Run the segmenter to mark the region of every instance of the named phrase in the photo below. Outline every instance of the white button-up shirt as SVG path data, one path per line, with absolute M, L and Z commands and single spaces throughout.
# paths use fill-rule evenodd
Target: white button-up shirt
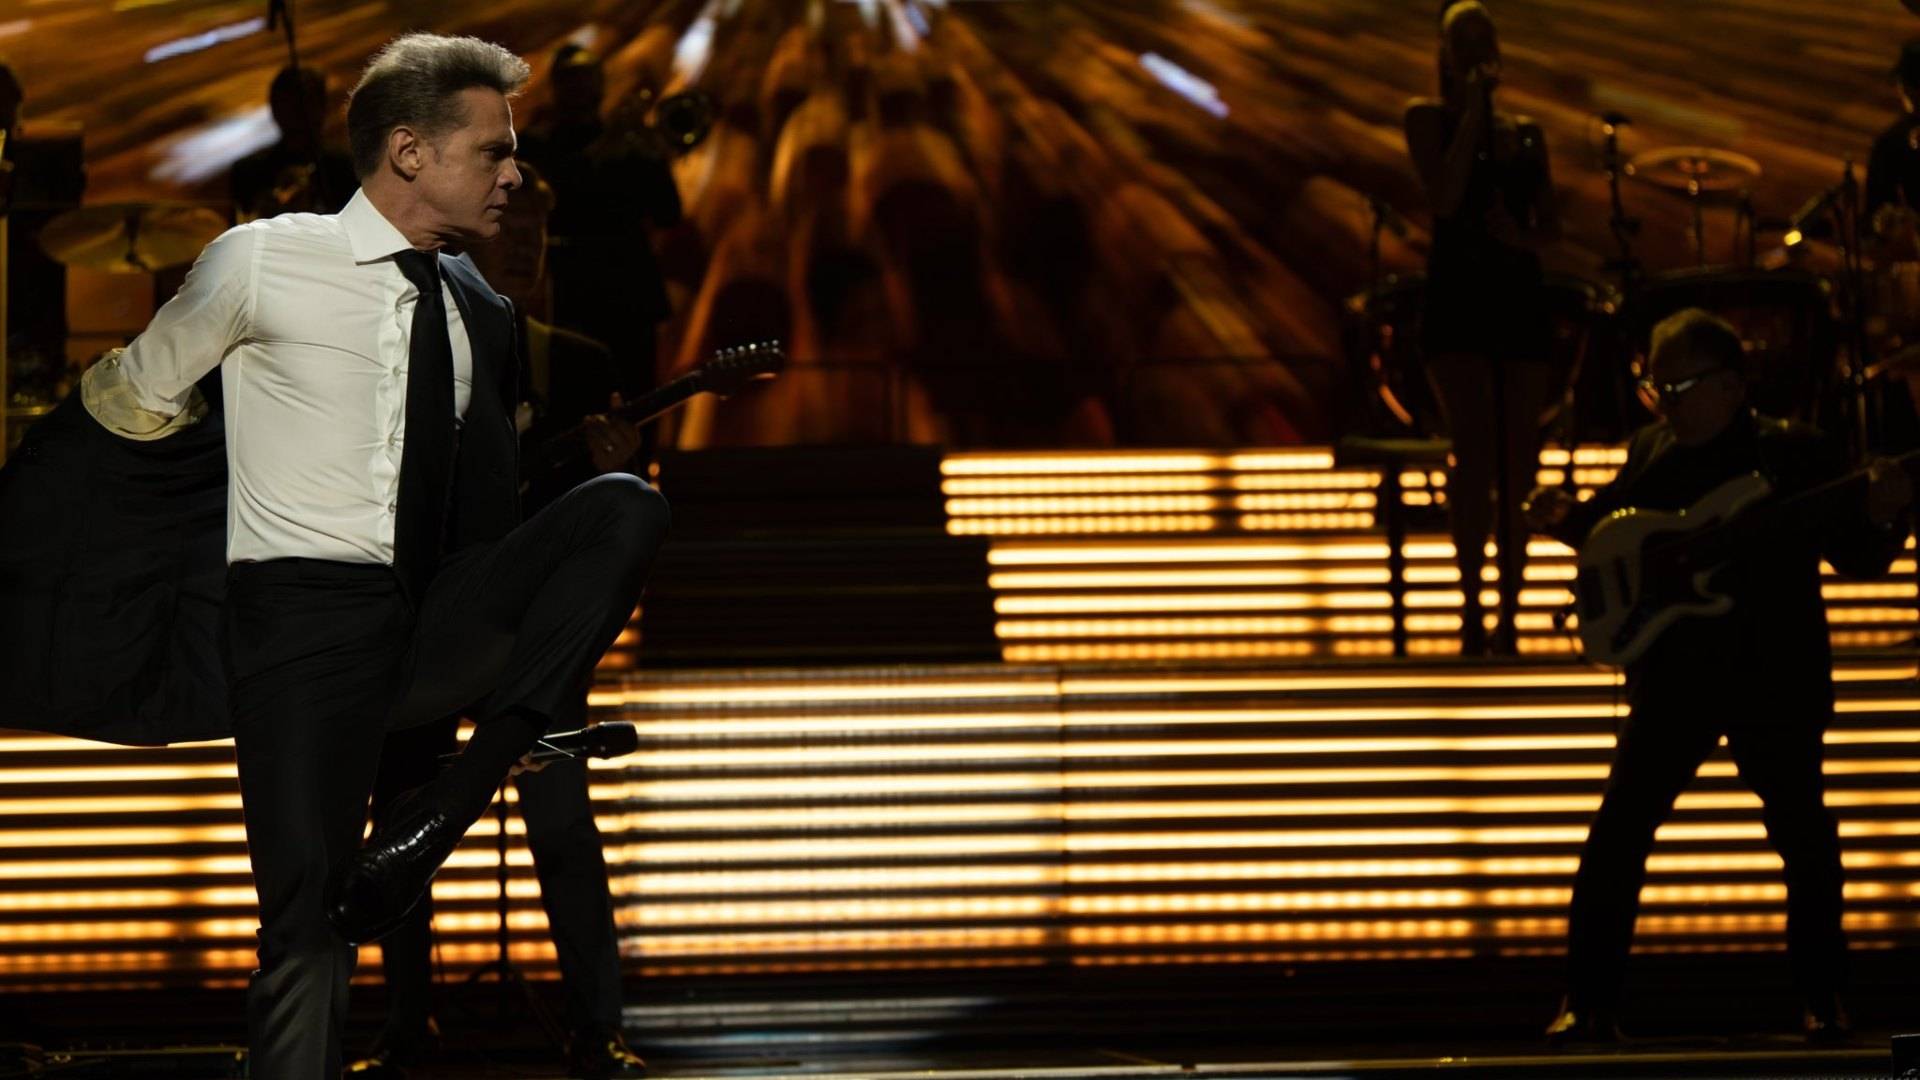
M 178 415 L 190 402 L 194 383 L 217 365 L 222 369 L 229 468 L 228 553 L 229 562 L 298 556 L 356 563 L 392 563 L 405 423 L 410 336 L 418 292 L 392 259 L 411 244 L 360 191 L 338 215 L 293 214 L 259 220 L 231 229 L 206 247 L 178 293 L 119 358 L 118 366 L 136 406 L 165 418 Z M 456 302 L 442 279 L 455 374 L 454 411 L 463 417 L 472 394 L 472 350 Z

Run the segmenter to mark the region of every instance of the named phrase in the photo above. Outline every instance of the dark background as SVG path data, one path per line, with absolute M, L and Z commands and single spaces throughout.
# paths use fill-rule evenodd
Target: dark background
M 527 55 L 537 75 L 521 114 L 543 101 L 548 57 L 565 40 L 583 41 L 608 58 L 612 101 L 641 88 L 706 90 L 723 104 L 713 137 L 676 166 L 690 219 L 658 239 L 679 315 L 662 330 L 662 365 L 684 368 L 714 348 L 777 331 L 799 364 L 782 384 L 721 410 L 688 414 L 679 444 L 910 441 L 962 446 L 1239 445 L 1327 439 L 1336 423 L 1343 298 L 1368 285 L 1367 196 L 1378 196 L 1411 220 L 1409 236 L 1383 238 L 1387 270 L 1420 267 L 1426 217 L 1399 128 L 1406 100 L 1433 87 L 1436 34 L 1431 0 L 870 0 L 475 0 L 454 5 L 403 0 L 298 0 L 302 54 L 344 91 L 371 50 L 406 29 L 481 34 Z M 1626 151 L 1680 143 L 1740 150 L 1766 168 L 1752 195 L 1760 216 L 1781 218 L 1834 180 L 1898 111 L 1887 71 L 1919 21 L 1891 0 L 1493 0 L 1506 54 L 1505 107 L 1538 117 L 1548 135 L 1568 233 L 1553 269 L 1599 279 L 1611 247 L 1594 114 L 1615 109 L 1633 116 Z M 258 24 L 267 5 L 216 0 L 3 0 L 0 42 L 28 89 L 27 118 L 85 124 L 90 200 L 224 197 L 226 163 L 273 137 L 263 98 L 285 43 Z M 139 328 L 150 306 L 137 288 L 76 278 L 72 298 L 76 360 Z M 1654 271 L 1692 264 L 1684 200 L 1635 184 L 1629 210 L 1647 219 L 1641 252 Z M 1732 213 L 1707 216 L 1709 259 L 1733 260 Z M 1175 67 L 1213 88 L 1188 99 L 1155 79 Z M 200 34 L 215 44 L 161 56 Z

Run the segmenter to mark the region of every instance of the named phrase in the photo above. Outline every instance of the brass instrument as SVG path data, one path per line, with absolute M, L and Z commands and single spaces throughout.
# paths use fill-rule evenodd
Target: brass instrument
M 651 127 L 666 140 L 675 153 L 683 153 L 692 149 L 705 139 L 709 133 L 717 116 L 718 108 L 714 99 L 706 93 L 696 90 L 677 93 L 661 99 L 654 107 Z
M 609 134 L 617 138 L 644 133 L 654 137 L 670 156 L 686 153 L 701 143 L 709 134 L 718 114 L 718 105 L 712 96 L 700 91 L 683 91 L 656 100 L 651 88 L 642 88 L 624 100 L 608 119 Z

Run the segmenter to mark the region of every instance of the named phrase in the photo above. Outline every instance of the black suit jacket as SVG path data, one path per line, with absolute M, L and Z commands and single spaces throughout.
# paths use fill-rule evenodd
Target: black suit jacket
M 1733 613 L 1716 619 L 1686 619 L 1669 628 L 1627 672 L 1628 701 L 1636 708 L 1681 708 L 1702 702 L 1701 716 L 1718 711 L 1764 722 L 1826 724 L 1833 709 L 1831 646 L 1820 572 L 1822 557 L 1848 578 L 1865 579 L 1883 575 L 1905 543 L 1905 526 L 1876 527 L 1868 517 L 1864 498 L 1856 495 L 1839 506 L 1803 514 L 1764 531 L 1754 530 L 1714 582 L 1735 600 Z M 1805 424 L 1755 415 L 1738 417 L 1719 437 L 1700 447 L 1681 448 L 1664 421 L 1644 427 L 1629 443 L 1628 458 L 1615 479 L 1553 530 L 1555 536 L 1577 549 L 1603 517 L 1622 509 L 1681 511 L 1727 481 L 1756 472 L 1766 477 L 1781 499 L 1838 477 L 1848 469 L 1844 446 Z
M 75 393 L 28 432 L 19 451 L 0 470 L 0 727 L 52 732 L 113 743 L 151 745 L 226 737 L 231 734 L 219 618 L 225 583 L 227 466 L 218 368 L 200 386 L 213 410 L 203 422 L 165 439 L 142 443 L 117 437 L 94 420 Z M 512 310 L 463 256 L 441 260 L 472 345 L 474 382 L 455 469 L 449 537 L 453 549 L 500 538 L 519 523 L 516 439 L 512 421 L 517 379 Z
M 523 316 L 521 323 L 522 391 L 518 399 L 533 404 L 534 420 L 522 439 L 522 507 L 529 516 L 598 473 L 582 442 L 561 437 L 591 414 L 604 413 L 617 386 L 613 357 L 607 346 L 584 335 L 552 325 L 530 325 L 531 321 Z M 543 339 L 547 363 L 543 380 L 536 381 L 532 370 Z

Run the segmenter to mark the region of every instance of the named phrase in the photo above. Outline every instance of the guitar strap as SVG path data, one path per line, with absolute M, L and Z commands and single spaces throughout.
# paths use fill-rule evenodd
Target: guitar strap
M 1783 493 L 1781 464 L 1774 455 L 1778 452 L 1771 445 L 1781 440 L 1769 438 L 1770 434 L 1782 432 L 1787 428 L 1785 422 L 1755 413 L 1753 417 L 1756 454 L 1759 460 L 1761 474 L 1776 495 Z
M 552 330 L 550 325 L 539 322 L 530 316 L 523 320 L 525 336 L 522 342 L 527 363 L 530 386 L 535 400 L 543 406 L 552 400 L 552 381 L 551 358 Z

